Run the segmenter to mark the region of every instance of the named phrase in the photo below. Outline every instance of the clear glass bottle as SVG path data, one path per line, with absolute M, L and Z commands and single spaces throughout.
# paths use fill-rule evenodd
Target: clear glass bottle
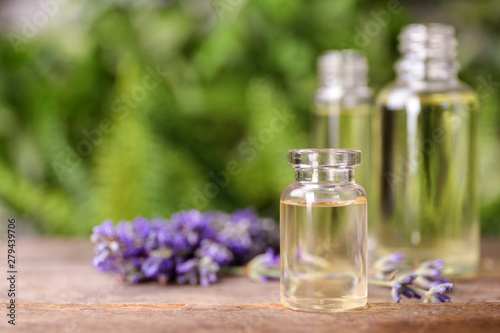
M 380 207 L 379 214 L 373 218 L 377 231 L 377 252 L 381 255 L 396 251 L 403 252 L 408 260 L 414 263 L 440 258 L 445 260 L 448 266 L 445 273 L 456 276 L 471 276 L 476 270 L 479 258 L 479 224 L 477 174 L 477 138 L 479 111 L 477 95 L 457 78 L 459 65 L 456 59 L 456 41 L 453 27 L 441 24 L 415 24 L 408 26 L 401 31 L 399 48 L 402 56 L 396 64 L 397 79 L 379 94 L 377 101 L 377 110 L 373 113 L 374 165 L 373 174 L 375 178 L 377 193 L 371 193 L 375 205 Z
M 362 163 L 360 150 L 338 149 L 302 149 L 288 151 L 288 163 L 295 169 L 295 182 L 288 186 L 281 195 L 280 219 L 281 281 L 281 302 L 287 307 L 298 310 L 318 312 L 333 312 L 353 309 L 365 306 L 367 299 L 367 244 L 366 225 L 367 221 L 366 194 L 364 189 L 354 181 L 354 168 Z
M 367 84 L 368 65 L 365 57 L 353 50 L 343 50 L 339 51 L 327 51 L 318 58 L 318 66 L 319 86 L 315 98 L 313 117 L 312 144 L 314 148 L 342 148 L 357 149 L 362 151 L 364 164 L 357 169 L 357 182 L 365 188 L 369 188 L 370 178 L 369 166 L 371 145 L 371 125 L 370 115 L 372 99 L 372 92 Z
M 356 171 L 356 181 L 365 188 L 367 195 L 371 198 L 371 150 L 372 146 L 371 137 L 371 124 L 372 92 L 368 85 L 368 66 L 366 58 L 354 50 L 327 51 L 318 58 L 318 67 L 319 87 L 315 96 L 313 114 L 313 126 L 311 139 L 313 148 L 342 148 L 357 149 L 363 151 L 363 164 Z M 369 221 L 369 231 L 368 240 L 370 257 L 375 245 L 375 233 Z M 368 208 L 368 221 L 372 220 L 371 215 L 376 213 L 378 207 L 372 205 L 371 199 Z

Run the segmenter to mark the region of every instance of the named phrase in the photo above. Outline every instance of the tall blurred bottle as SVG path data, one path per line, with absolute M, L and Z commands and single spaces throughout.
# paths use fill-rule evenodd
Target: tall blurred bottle
M 400 35 L 399 51 L 403 54 L 395 66 L 398 78 L 378 95 L 377 108 L 373 114 L 374 166 L 373 174 L 376 193 L 372 193 L 371 198 L 380 209 L 372 219 L 376 224 L 379 255 L 400 251 L 413 263 L 440 258 L 448 263 L 446 273 L 455 276 L 470 276 L 475 273 L 479 258 L 479 224 L 477 174 L 478 168 L 477 137 L 479 114 L 478 100 L 474 92 L 457 78 L 459 65 L 456 59 L 457 42 L 453 27 L 441 24 L 414 24 L 404 28 Z
M 372 92 L 368 86 L 368 66 L 366 58 L 354 50 L 343 50 L 339 51 L 329 51 L 321 55 L 318 60 L 319 89 L 316 94 L 313 115 L 312 148 L 326 148 L 357 149 L 362 151 L 363 164 L 356 169 L 356 178 L 358 183 L 366 189 L 368 201 L 368 225 L 369 229 L 368 242 L 369 258 L 374 246 L 374 238 L 371 231 L 370 216 L 378 209 L 370 203 L 371 187 L 370 181 L 371 141 L 371 116 Z

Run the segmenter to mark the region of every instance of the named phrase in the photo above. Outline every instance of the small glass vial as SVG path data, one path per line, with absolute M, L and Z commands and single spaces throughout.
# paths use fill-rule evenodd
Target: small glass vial
M 365 306 L 367 301 L 367 203 L 365 190 L 354 181 L 354 169 L 361 164 L 361 151 L 346 149 L 302 149 L 288 151 L 288 163 L 295 169 L 295 181 L 285 189 L 281 196 L 280 217 L 281 281 L 281 303 L 292 309 L 315 312 L 335 312 L 353 309 Z
M 415 24 L 405 27 L 401 33 L 399 46 L 402 56 L 396 64 L 397 79 L 379 94 L 376 109 L 373 113 L 373 157 L 375 162 L 371 172 L 376 186 L 372 187 L 371 198 L 374 205 L 380 207 L 376 214 L 370 216 L 370 222 L 377 226 L 377 251 L 380 256 L 397 251 L 404 253 L 405 257 L 412 265 L 428 260 L 443 259 L 447 265 L 444 273 L 450 276 L 467 277 L 475 274 L 479 260 L 479 248 L 478 161 L 478 137 L 479 107 L 475 92 L 458 79 L 457 44 L 454 27 L 442 24 Z

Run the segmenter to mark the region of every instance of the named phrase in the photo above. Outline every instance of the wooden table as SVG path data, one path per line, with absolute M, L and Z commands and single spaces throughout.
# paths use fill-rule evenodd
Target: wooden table
M 279 283 L 258 284 L 242 276 L 230 276 L 222 278 L 219 283 L 209 287 L 168 285 L 164 286 L 155 283 L 128 285 L 109 275 L 99 273 L 89 265 L 93 256 L 92 244 L 87 240 L 20 238 L 17 245 L 18 254 L 17 308 L 16 327 L 7 324 L 6 309 L 8 299 L 5 292 L 8 288 L 6 278 L 0 279 L 0 331 L 77 333 L 82 332 L 185 332 L 209 331 L 246 332 L 291 332 L 300 331 L 323 332 L 424 332 L 428 331 L 463 332 L 500 332 L 500 240 L 483 240 L 481 272 L 477 279 L 466 281 L 456 281 L 451 304 L 424 304 L 406 301 L 401 304 L 393 304 L 387 288 L 369 286 L 369 303 L 366 309 L 334 314 L 315 314 L 288 310 L 279 304 Z M 6 273 L 5 263 L 3 259 L 0 269 Z M 6 243 L 2 240 L 0 249 L 6 249 Z

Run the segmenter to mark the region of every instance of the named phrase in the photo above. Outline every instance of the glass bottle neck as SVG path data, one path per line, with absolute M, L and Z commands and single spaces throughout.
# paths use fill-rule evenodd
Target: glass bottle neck
M 396 64 L 397 78 L 397 82 L 403 84 L 407 85 L 440 83 L 442 84 L 446 83 L 451 84 L 457 83 L 458 79 L 457 75 L 459 66 L 458 62 L 453 59 L 415 59 L 402 57 Z
M 434 84 L 441 85 L 453 84 L 458 82 L 457 74 L 460 66 L 456 58 L 456 50 L 458 42 L 455 37 L 455 31 L 453 27 L 447 25 L 433 23 L 435 24 L 413 24 L 406 27 L 400 35 L 399 49 L 402 55 L 396 64 L 397 80 L 398 83 L 408 85 L 430 85 Z
M 341 51 L 331 51 L 323 54 L 318 60 L 318 74 L 320 87 L 335 87 L 342 88 L 367 87 L 367 79 L 368 65 L 365 57 L 353 50 L 343 50 Z
M 295 177 L 296 181 L 307 183 L 326 182 L 352 183 L 355 181 L 354 176 L 355 176 L 354 167 L 350 168 L 337 168 L 327 167 L 321 168 L 315 167 L 316 168 L 311 168 L 295 167 Z

